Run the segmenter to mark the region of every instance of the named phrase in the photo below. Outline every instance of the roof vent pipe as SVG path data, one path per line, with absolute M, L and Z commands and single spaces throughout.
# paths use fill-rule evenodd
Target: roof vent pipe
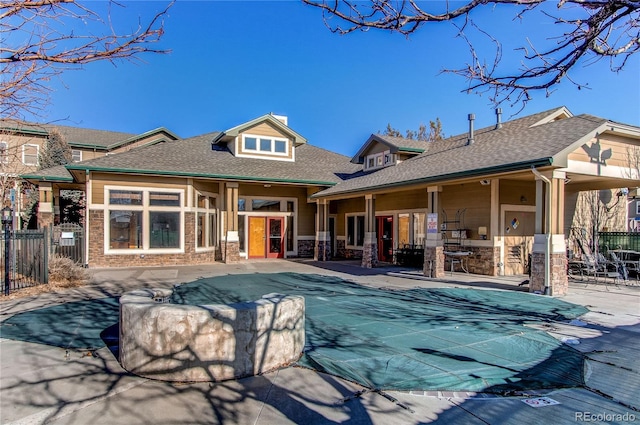
M 495 113 L 496 111 L 496 116 L 497 120 L 496 124 L 495 129 L 499 129 L 502 128 L 502 109 L 500 108 L 496 108 Z
M 469 125 L 469 133 L 467 143 L 467 145 L 470 145 L 474 143 L 474 126 L 475 114 L 470 114 L 468 115 Z

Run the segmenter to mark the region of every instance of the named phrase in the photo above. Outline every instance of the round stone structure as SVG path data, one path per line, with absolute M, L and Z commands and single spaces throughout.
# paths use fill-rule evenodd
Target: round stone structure
M 119 361 L 124 369 L 137 375 L 160 380 L 185 382 L 229 380 L 268 372 L 289 365 L 299 359 L 303 352 L 305 341 L 305 302 L 303 296 L 289 296 L 275 293 L 264 295 L 260 300 L 222 305 L 185 305 L 169 303 L 173 290 L 154 288 L 127 292 L 120 297 L 119 348 Z

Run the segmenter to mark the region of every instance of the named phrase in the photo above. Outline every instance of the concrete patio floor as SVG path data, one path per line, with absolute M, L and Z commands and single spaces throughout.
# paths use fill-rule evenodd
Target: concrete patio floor
M 244 424 L 303 423 L 413 424 L 426 423 L 485 424 L 530 423 L 639 423 L 640 361 L 640 286 L 571 282 L 569 294 L 561 299 L 588 307 L 590 312 L 580 318 L 588 325 L 554 324 L 543 329 L 561 340 L 581 343 L 573 346 L 587 355 L 585 384 L 582 388 L 554 389 L 505 397 L 480 394 L 429 391 L 407 392 L 394 391 L 376 392 L 335 377 L 300 368 L 289 368 L 261 376 L 215 384 L 172 384 L 132 376 L 122 369 L 106 346 L 94 351 L 75 350 L 0 337 L 0 422 L 4 424 L 133 424 L 142 423 L 169 424 L 230 423 Z M 62 303 L 117 296 L 128 290 L 145 287 L 167 287 L 205 277 L 258 272 L 267 273 L 286 271 L 336 276 L 374 288 L 410 289 L 416 288 L 469 287 L 481 289 L 517 290 L 522 278 L 493 278 L 455 273 L 439 280 L 423 278 L 419 273 L 395 268 L 362 269 L 352 262 L 333 262 L 291 261 L 282 260 L 223 265 L 91 270 L 93 277 L 91 285 L 58 293 L 0 302 L 0 320 L 4 321 L 16 314 Z M 526 405 L 522 399 L 547 396 L 560 404 L 536 408 Z

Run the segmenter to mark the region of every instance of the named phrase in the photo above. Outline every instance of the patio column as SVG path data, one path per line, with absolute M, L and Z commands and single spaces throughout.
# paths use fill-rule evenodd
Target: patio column
M 317 203 L 317 227 L 315 244 L 314 255 L 314 259 L 317 261 L 328 261 L 332 255 L 331 250 L 329 226 L 328 222 L 329 218 L 329 200 L 319 200 Z
M 531 264 L 530 292 L 535 292 L 550 295 L 566 295 L 568 290 L 567 265 L 566 246 L 564 232 L 564 181 L 566 176 L 566 172 L 554 171 L 545 175 L 536 171 L 536 222 Z
M 377 238 L 375 228 L 376 224 L 375 215 L 375 195 L 369 194 L 365 196 L 365 223 L 363 248 L 362 263 L 362 267 L 369 268 L 377 267 L 378 259 Z
M 427 188 L 427 211 L 428 211 L 426 223 L 427 227 L 424 251 L 424 258 L 423 271 L 424 275 L 434 278 L 439 278 L 444 277 L 445 273 L 444 268 L 444 252 L 442 236 L 440 229 L 440 217 L 438 213 L 441 207 L 441 203 L 440 199 L 442 190 L 442 186 L 431 186 Z
M 226 183 L 225 188 L 225 200 L 226 222 L 226 232 L 225 237 L 224 260 L 225 263 L 237 263 L 239 260 L 239 245 L 238 222 L 238 199 L 239 183 Z
M 37 217 L 38 224 L 38 228 L 42 229 L 53 225 L 54 221 L 54 209 L 53 190 L 52 183 L 44 182 L 40 182 L 38 187 L 39 195 L 39 201 Z

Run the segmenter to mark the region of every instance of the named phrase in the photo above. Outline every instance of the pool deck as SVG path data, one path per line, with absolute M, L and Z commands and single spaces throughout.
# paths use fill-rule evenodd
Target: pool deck
M 88 352 L 0 338 L 0 424 L 203 424 L 216 423 L 239 424 L 331 423 L 378 424 L 499 424 L 522 423 L 538 424 L 613 423 L 640 423 L 640 355 L 640 286 L 636 284 L 570 282 L 569 293 L 563 300 L 590 308 L 577 325 L 557 324 L 544 329 L 559 339 L 580 343 L 574 348 L 589 354 L 584 388 L 552 389 L 531 394 L 500 397 L 481 394 L 428 391 L 412 392 L 372 391 L 342 379 L 301 368 L 288 368 L 261 376 L 220 383 L 176 384 L 142 378 L 125 373 L 107 347 Z M 395 289 L 462 287 L 481 289 L 524 290 L 519 284 L 527 277 L 487 277 L 460 273 L 448 274 L 442 279 L 427 279 L 415 271 L 393 267 L 362 269 L 354 262 L 327 262 L 271 260 L 230 265 L 176 266 L 118 269 L 92 269 L 91 285 L 57 293 L 0 301 L 0 320 L 4 321 L 15 314 L 61 303 L 117 296 L 129 290 L 150 287 L 168 287 L 200 278 L 231 274 L 283 272 L 310 273 L 337 276 L 369 287 Z M 559 403 L 536 408 L 527 405 L 522 399 L 546 397 Z

